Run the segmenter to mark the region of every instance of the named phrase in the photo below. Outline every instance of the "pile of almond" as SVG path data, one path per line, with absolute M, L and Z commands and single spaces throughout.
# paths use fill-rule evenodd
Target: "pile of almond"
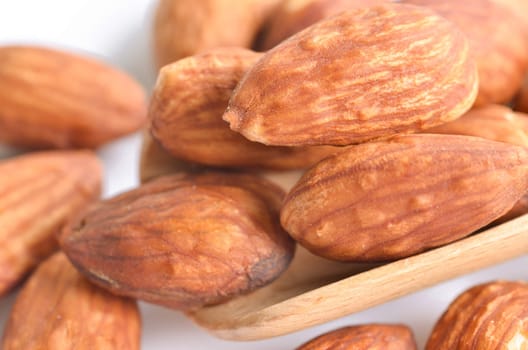
M 128 75 L 93 59 L 46 48 L 23 46 L 0 47 L 0 143 L 35 151 L 0 163 L 0 296 L 23 283 L 2 339 L 3 349 L 138 349 L 141 321 L 134 298 L 186 312 L 221 303 L 269 284 L 290 266 L 297 243 L 323 258 L 348 262 L 385 262 L 407 257 L 461 239 L 487 226 L 528 213 L 528 108 L 528 85 L 522 86 L 528 71 L 528 18 L 521 10 L 524 0 L 406 0 L 401 2 L 360 0 L 160 0 L 156 17 L 155 52 L 161 70 L 148 109 L 144 90 Z M 471 289 L 454 303 L 435 327 L 426 349 L 523 349 L 528 342 L 527 286 L 523 283 L 498 282 Z M 144 144 L 140 168 L 142 186 L 112 198 L 98 201 L 103 171 L 93 150 L 119 137 L 144 128 Z M 331 349 L 347 343 L 350 349 L 416 349 L 412 333 L 406 326 L 368 325 L 341 329 L 307 343 L 298 349 Z M 274 175 L 294 170 L 292 184 L 274 183 Z M 35 297 L 52 301 L 34 308 Z M 66 307 L 73 298 L 79 310 Z

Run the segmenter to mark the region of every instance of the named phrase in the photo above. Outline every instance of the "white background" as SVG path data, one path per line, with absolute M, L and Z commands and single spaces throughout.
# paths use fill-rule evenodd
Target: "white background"
M 150 45 L 152 15 L 155 4 L 153 0 L 0 0 L 0 44 L 15 43 L 36 43 L 71 49 L 75 51 L 85 51 L 115 65 L 128 72 L 141 82 L 150 93 L 156 76 L 153 66 Z M 392 302 L 324 325 L 286 336 L 264 341 L 241 343 L 218 340 L 196 326 L 178 312 L 142 304 L 143 328 L 142 349 L 256 349 L 293 349 L 309 339 L 324 332 L 344 325 L 374 322 L 399 322 L 411 325 L 421 349 L 434 323 L 448 304 L 456 295 L 476 283 L 496 279 L 528 279 L 528 257 L 523 257 L 511 262 L 451 281 Z M 106 165 L 105 192 L 106 197 L 133 187 L 137 184 L 137 165 L 140 140 L 137 134 L 100 149 L 99 154 Z M 0 329 L 4 325 L 15 295 L 0 300 Z M 11 152 L 0 148 L 0 158 L 5 157 Z

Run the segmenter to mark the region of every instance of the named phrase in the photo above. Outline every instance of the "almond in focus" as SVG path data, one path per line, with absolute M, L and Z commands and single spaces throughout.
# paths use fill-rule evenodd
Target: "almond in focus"
M 352 147 L 337 155 L 324 160 L 307 172 L 288 194 L 281 211 L 281 223 L 293 238 L 315 254 L 332 259 L 348 261 L 387 261 L 409 256 L 454 241 L 470 234 L 506 213 L 528 190 L 528 150 L 523 147 L 466 136 L 420 134 L 396 137 L 390 140 L 368 143 Z
M 113 295 L 90 283 L 76 271 L 63 253 L 56 253 L 42 264 L 28 280 L 20 292 L 11 311 L 2 339 L 2 349 L 7 350 L 32 349 L 32 350 L 63 349 L 90 350 L 111 350 L 115 349 L 130 350 L 140 349 L 140 315 L 135 301 Z
M 40 47 L 24 46 L 0 46 L 0 142 L 17 147 L 39 149 L 64 148 L 96 148 L 115 139 L 138 130 L 146 122 L 147 114 L 145 95 L 142 87 L 128 75 L 95 60 L 64 52 Z
M 270 182 L 252 175 L 212 173 L 203 175 L 190 175 L 180 174 L 157 178 L 136 189 L 100 203 L 63 231 L 60 240 L 61 246 L 75 266 L 93 282 L 115 293 L 182 310 L 187 310 L 222 302 L 270 283 L 290 264 L 294 250 L 294 243 L 279 225 L 278 212 L 284 192 Z
M 367 8 L 348 11 L 312 25 L 269 51 L 248 71 L 235 90 L 223 118 L 230 123 L 230 127 L 251 140 L 269 145 L 290 146 L 313 145 L 345 145 L 383 138 L 397 134 L 423 130 L 458 118 L 472 106 L 477 93 L 478 81 L 476 66 L 470 55 L 466 38 L 453 24 L 428 9 L 409 5 L 388 4 Z
M 0 234 L 0 296 L 6 293 L 19 283 L 27 273 L 58 248 L 55 235 L 70 218 L 83 210 L 99 197 L 102 179 L 102 167 L 96 155 L 90 151 L 50 151 L 23 155 L 0 162 Z

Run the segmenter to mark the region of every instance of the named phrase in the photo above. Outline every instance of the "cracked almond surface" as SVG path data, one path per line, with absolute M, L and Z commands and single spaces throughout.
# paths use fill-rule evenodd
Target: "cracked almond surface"
M 188 310 L 205 305 L 220 303 L 240 294 L 249 292 L 274 280 L 288 265 L 293 256 L 294 244 L 280 226 L 278 218 L 278 210 L 284 194 L 282 190 L 271 183 L 254 175 L 224 174 L 189 175 L 181 174 L 157 178 L 138 188 L 102 202 L 94 207 L 75 223 L 63 231 L 60 240 L 61 246 L 75 266 L 93 282 L 115 293 L 178 309 Z
M 477 93 L 478 81 L 475 63 L 470 56 L 467 42 L 463 34 L 452 24 L 429 9 L 408 5 L 388 4 L 368 8 L 348 11 L 317 23 L 298 33 L 269 51 L 248 71 L 235 90 L 223 118 L 230 123 L 230 127 L 250 140 L 270 145 L 298 146 L 305 145 L 348 145 L 426 129 L 458 118 L 472 106 Z
M 292 237 L 315 254 L 332 259 L 348 261 L 387 261 L 409 256 L 454 241 L 470 234 L 506 213 L 528 190 L 528 151 L 523 147 L 466 136 L 420 134 L 396 137 L 387 141 L 373 142 L 355 146 L 335 156 L 327 158 L 307 172 L 288 194 L 281 211 L 281 224 Z
M 461 294 L 449 307 L 437 323 L 434 328 L 426 346 L 426 350 L 479 350 L 483 349 L 506 350 L 520 350 L 528 348 L 528 285 L 524 282 L 518 282 L 496 281 L 474 287 Z

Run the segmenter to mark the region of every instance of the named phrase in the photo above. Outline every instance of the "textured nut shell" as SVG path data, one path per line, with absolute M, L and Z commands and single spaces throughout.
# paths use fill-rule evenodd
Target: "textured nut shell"
M 508 9 L 490 0 L 404 0 L 405 3 L 426 6 L 434 10 L 457 25 L 464 33 L 468 39 L 472 53 L 477 61 L 479 80 L 479 93 L 475 105 L 484 105 L 490 103 L 505 103 L 511 100 L 521 85 L 528 65 L 528 41 L 521 21 Z
M 115 296 L 89 283 L 74 269 L 63 253 L 57 253 L 44 262 L 29 279 L 20 292 L 12 309 L 3 336 L 2 349 L 7 350 L 29 349 L 36 350 L 65 350 L 69 349 L 84 350 L 112 350 L 116 349 L 131 350 L 140 349 L 140 317 L 136 303 L 131 300 Z
M 460 295 L 450 306 L 435 326 L 426 346 L 426 350 L 474 350 L 487 349 L 516 350 L 525 349 L 528 345 L 528 285 L 523 282 L 504 282 L 500 281 L 481 285 L 472 288 Z
M 297 350 L 329 350 L 333 349 L 348 350 L 416 350 L 417 348 L 412 332 L 407 326 L 399 325 L 393 325 L 374 324 L 370 325 L 364 325 L 347 327 L 332 331 L 322 335 L 297 348 Z
M 281 211 L 281 221 L 284 228 L 299 242 L 314 253 L 332 259 L 352 261 L 377 261 L 390 260 L 407 256 L 457 240 L 484 226 L 508 211 L 528 191 L 528 150 L 517 146 L 465 136 L 421 134 L 397 137 L 391 140 L 362 144 L 349 149 L 336 156 L 325 159 L 306 173 L 288 195 Z
M 479 108 L 473 109 L 460 118 L 448 123 L 426 130 L 426 133 L 463 135 L 479 137 L 494 141 L 509 143 L 525 147 L 528 147 L 528 137 L 522 128 L 519 123 L 519 118 L 509 107 L 498 105 L 489 105 Z
M 181 174 L 158 178 L 136 189 L 99 204 L 71 227 L 64 230 L 61 239 L 61 246 L 77 268 L 92 281 L 118 294 L 129 296 L 177 309 L 190 309 L 227 300 L 237 295 L 251 291 L 272 281 L 288 266 L 293 254 L 294 244 L 280 226 L 278 220 L 278 209 L 284 192 L 267 181 L 250 175 L 218 174 L 187 176 Z
M 304 147 L 272 147 L 250 141 L 230 129 L 228 124 L 221 118 L 228 105 L 229 99 L 235 87 L 244 74 L 262 55 L 251 51 L 239 48 L 224 48 L 214 50 L 207 53 L 183 59 L 162 69 L 154 93 L 149 113 L 152 125 L 151 130 L 153 135 L 169 153 L 178 158 L 207 165 L 227 167 L 254 167 L 272 169 L 288 169 L 305 168 L 336 152 L 340 149 L 330 146 Z
M 24 148 L 94 148 L 119 137 L 138 130 L 145 121 L 147 115 L 144 91 L 135 81 L 125 74 L 110 67 L 93 60 L 67 53 L 38 47 L 9 46 L 0 48 L 0 142 Z
M 154 29 L 154 38 L 155 50 L 158 66 L 161 67 L 185 57 L 222 46 L 251 47 L 262 23 L 280 0 L 160 0 L 156 13 Z
M 284 40 L 311 25 L 323 19 L 347 10 L 383 4 L 391 1 L 388 0 L 285 0 L 270 17 L 270 21 L 266 25 L 267 29 L 263 36 L 262 42 L 259 46 L 259 50 L 266 51 L 271 49 Z
M 100 163 L 94 153 L 87 151 L 52 151 L 24 155 L 0 162 L 0 234 L 0 295 L 4 294 L 17 284 L 35 266 L 57 249 L 57 245 L 54 235 L 70 217 L 76 214 L 97 198 L 100 192 L 102 172 Z
M 474 63 L 469 57 L 466 39 L 452 24 L 427 9 L 407 5 L 390 4 L 382 6 L 348 11 L 320 22 L 300 32 L 266 53 L 246 75 L 235 90 L 224 117 L 233 130 L 239 131 L 250 140 L 272 145 L 287 145 L 291 146 L 325 144 L 341 145 L 363 142 L 396 134 L 426 129 L 459 117 L 468 110 L 473 103 L 477 90 L 478 80 Z

